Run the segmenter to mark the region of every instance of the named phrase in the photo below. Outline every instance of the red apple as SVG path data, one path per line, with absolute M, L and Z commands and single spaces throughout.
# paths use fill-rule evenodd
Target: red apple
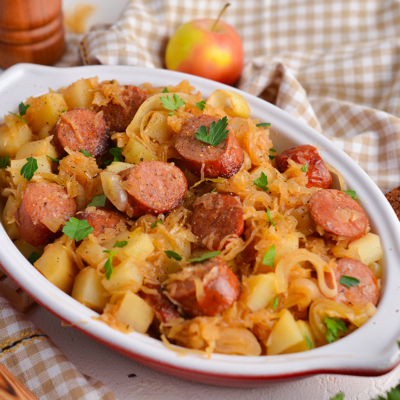
M 213 80 L 230 85 L 233 85 L 239 77 L 243 67 L 243 49 L 242 42 L 236 30 L 229 25 L 218 18 L 217 20 L 209 19 L 201 19 L 192 21 L 180 26 L 168 42 L 165 58 L 167 68 L 172 70 L 184 72 Z M 226 5 L 222 11 L 227 7 Z

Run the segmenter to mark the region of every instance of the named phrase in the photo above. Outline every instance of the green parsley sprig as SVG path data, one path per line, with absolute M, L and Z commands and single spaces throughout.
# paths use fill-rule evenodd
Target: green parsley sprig
M 0 160 L 0 168 L 3 169 L 7 168 L 9 161 L 9 157 L 8 155 L 4 157 L 1 157 Z
M 113 256 L 117 254 L 118 252 L 119 251 L 103 250 L 103 253 L 108 253 L 109 255 L 106 262 L 104 266 L 105 278 L 109 281 L 113 273 L 113 266 L 112 262 Z
M 66 223 L 64 227 L 63 228 L 62 232 L 72 239 L 75 239 L 77 242 L 82 240 L 87 237 L 90 233 L 92 233 L 94 229 L 89 224 L 87 220 L 79 220 L 74 217 L 71 217 Z
M 94 158 L 93 157 L 88 151 L 87 151 L 83 149 L 78 150 L 84 155 L 89 158 L 90 157 Z
M 26 177 L 24 178 L 28 180 L 26 181 L 30 181 L 34 175 L 34 174 L 38 169 L 38 164 L 36 159 L 32 157 L 28 157 L 27 159 L 27 163 L 23 165 L 20 172 L 21 176 Z
M 52 162 L 59 163 L 60 161 L 60 159 L 56 159 L 48 155 L 46 155 L 48 159 L 49 158 Z
M 160 97 L 160 100 L 163 105 L 164 108 L 172 111 L 167 114 L 170 115 L 174 115 L 174 112 L 182 106 L 186 104 L 184 100 L 181 98 L 175 93 L 173 95 L 173 100 L 169 95 Z
M 40 257 L 41 256 L 36 253 L 37 252 L 32 252 L 30 256 L 28 257 L 28 261 L 33 265 Z
M 204 254 L 197 258 L 193 259 L 186 260 L 189 262 L 193 263 L 197 263 L 202 262 L 208 259 L 218 256 L 220 253 L 220 251 L 212 251 L 214 252 L 209 252 Z
M 268 250 L 265 254 L 262 261 L 262 265 L 273 267 L 276 265 L 274 265 L 276 254 L 276 248 L 274 243 Z
M 339 283 L 345 286 L 350 288 L 356 286 L 361 282 L 356 278 L 344 275 L 342 275 L 339 281 Z
M 207 101 L 203 100 L 199 102 L 196 102 L 196 107 L 202 111 L 204 110 L 206 103 L 206 102 Z
M 106 202 L 106 195 L 102 194 L 104 195 L 101 195 L 95 196 L 87 206 L 88 207 L 98 207 L 96 206 L 104 207 Z
M 257 126 L 255 127 L 270 127 L 271 125 L 271 123 L 260 123 L 255 125 Z
M 209 144 L 213 146 L 217 146 L 224 140 L 228 137 L 229 130 L 226 130 L 228 124 L 228 120 L 226 116 L 216 122 L 214 120 L 211 124 L 208 133 L 206 126 L 202 125 L 198 130 L 196 134 L 197 139 L 205 143 Z
M 267 215 L 270 222 L 275 228 L 276 226 L 276 225 L 272 219 L 271 214 L 270 216 L 270 211 L 271 210 L 267 209 Z
M 350 196 L 353 200 L 357 200 L 358 197 L 357 196 L 356 191 L 352 190 L 345 190 L 342 192 Z
M 156 228 L 158 224 L 162 224 L 162 221 L 160 220 L 158 220 L 154 222 L 150 227 L 151 229 Z
M 304 164 L 301 169 L 302 172 L 307 172 L 308 168 L 308 164 Z
M 261 174 L 259 178 L 253 181 L 254 184 L 264 191 L 268 191 L 269 190 L 267 184 L 268 186 L 268 178 L 263 171 Z
M 182 259 L 182 257 L 177 253 L 171 250 L 166 250 L 168 251 L 164 251 L 164 252 L 169 259 L 173 258 L 174 259 L 178 261 L 181 261 Z
M 331 318 L 327 316 L 326 316 L 324 320 L 324 324 L 326 325 L 327 329 L 326 335 L 326 339 L 328 343 L 331 343 L 335 341 L 339 338 L 339 331 L 346 333 L 347 327 L 346 329 L 346 324 L 341 319 L 337 318 Z
M 128 243 L 128 241 L 118 241 L 114 244 L 113 248 L 121 248 L 125 247 Z

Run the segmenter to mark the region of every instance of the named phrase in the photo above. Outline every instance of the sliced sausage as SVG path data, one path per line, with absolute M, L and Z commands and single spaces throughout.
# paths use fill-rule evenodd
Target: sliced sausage
M 196 133 L 201 126 L 205 126 L 208 132 L 213 121 L 218 122 L 217 118 L 206 115 L 200 115 L 187 120 L 185 124 L 176 136 L 175 147 L 181 157 L 184 161 L 187 169 L 198 176 L 202 176 L 202 171 L 205 178 L 215 178 L 220 177 L 229 178 L 240 170 L 244 160 L 244 154 L 236 138 L 233 133 L 229 132 L 227 137 L 217 146 L 210 145 L 197 139 Z
M 128 193 L 128 206 L 125 212 L 132 218 L 147 214 L 157 215 L 171 211 L 180 205 L 183 201 L 186 195 L 187 189 L 187 181 L 182 171 L 173 164 L 160 161 L 144 161 L 135 166 L 119 173 L 123 180 L 123 187 Z
M 310 213 L 312 218 L 317 225 L 321 227 L 327 232 L 344 239 L 354 240 L 359 238 L 366 234 L 368 230 L 368 219 L 364 211 L 356 201 L 346 194 L 334 189 L 323 189 L 313 194 L 310 199 L 309 204 Z
M 204 245 L 211 250 L 218 249 L 221 242 L 227 235 L 242 235 L 244 228 L 243 209 L 239 201 L 235 198 L 227 194 L 212 193 L 203 196 L 197 199 L 194 204 L 193 212 L 189 221 L 192 232 L 197 236 L 201 245 Z
M 141 289 L 138 294 L 152 309 L 157 319 L 161 323 L 165 323 L 180 317 L 180 315 L 177 310 L 177 307 L 166 297 L 162 291 L 161 285 L 149 282 L 146 282 L 142 285 L 146 287 Z M 146 291 L 145 288 L 148 288 L 152 291 Z
M 217 256 L 202 263 L 187 267 L 174 275 L 175 279 L 167 284 L 167 289 L 170 297 L 173 301 L 177 302 L 186 313 L 191 316 L 213 316 L 231 307 L 238 298 L 240 294 L 240 281 L 223 260 Z M 201 283 L 202 289 L 198 287 L 196 291 L 196 280 Z
M 76 218 L 80 220 L 87 220 L 88 224 L 95 230 L 91 233 L 96 236 L 105 233 L 106 229 L 112 229 L 117 234 L 128 229 L 127 221 L 128 221 L 127 217 L 123 214 L 117 211 L 107 209 L 103 207 L 98 206 L 96 207 L 89 207 L 82 211 L 77 213 Z
M 32 183 L 27 186 L 22 198 L 22 201 L 16 213 L 16 222 L 17 228 L 23 239 L 33 246 L 44 246 L 54 241 L 57 237 L 61 235 L 62 225 L 57 232 L 53 232 L 41 222 L 44 219 L 55 218 L 67 221 L 76 214 L 76 204 L 74 199 L 70 198 L 65 190 L 56 184 L 48 183 Z
M 125 106 L 111 102 L 106 105 L 99 108 L 98 110 L 102 111 L 108 127 L 110 131 L 120 132 L 124 132 L 134 117 L 141 104 L 150 96 L 145 91 L 133 85 L 126 85 L 121 87 L 121 96 Z
M 97 113 L 92 110 L 84 108 L 76 108 L 62 114 L 50 133 L 54 135 L 53 142 L 59 154 L 63 156 L 67 154 L 65 150 L 66 147 L 74 151 L 78 151 L 82 149 L 90 153 L 93 157 L 97 157 L 104 153 L 106 150 L 109 139 L 107 125 L 102 113 Z
M 308 164 L 306 175 L 308 178 L 308 182 L 305 187 L 317 187 L 325 189 L 331 188 L 332 178 L 327 168 L 315 147 L 308 145 L 300 145 L 284 151 L 275 158 L 277 169 L 283 173 L 289 168 L 288 159 L 290 159 L 297 163 L 304 165 Z
M 338 288 L 338 293 L 334 299 L 336 302 L 344 304 L 348 306 L 364 306 L 370 303 L 376 306 L 379 296 L 378 282 L 370 268 L 361 262 L 353 259 L 343 258 L 338 261 L 336 269 L 334 270 L 335 274 L 335 278 Z M 352 287 L 348 287 L 340 283 L 341 276 L 346 276 L 356 278 L 360 283 Z M 327 283 L 329 286 L 329 281 L 333 278 L 328 278 Z

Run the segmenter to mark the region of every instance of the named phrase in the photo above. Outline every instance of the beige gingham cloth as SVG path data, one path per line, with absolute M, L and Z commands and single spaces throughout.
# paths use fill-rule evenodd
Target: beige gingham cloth
M 237 86 L 241 89 L 270 101 L 332 139 L 335 144 L 349 154 L 371 177 L 385 193 L 400 184 L 400 2 L 392 0 L 237 0 L 232 2 L 222 18 L 237 30 L 242 39 L 245 53 L 245 66 Z M 87 64 L 131 65 L 162 68 L 164 64 L 164 51 L 168 39 L 181 24 L 200 18 L 216 18 L 226 0 L 131 0 L 119 21 L 110 27 L 93 30 L 86 35 L 81 45 L 81 56 Z
M 0 294 L 0 362 L 26 386 L 39 400 L 115 400 L 114 395 L 100 382 L 90 377 L 82 375 L 76 368 L 51 341 L 49 337 L 28 320 L 25 315 L 18 311 Z

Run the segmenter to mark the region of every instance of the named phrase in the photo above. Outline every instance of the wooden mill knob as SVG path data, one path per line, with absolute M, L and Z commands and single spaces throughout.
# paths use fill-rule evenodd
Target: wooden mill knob
M 5 68 L 17 63 L 24 62 L 51 65 L 60 59 L 65 49 L 65 44 L 63 23 L 61 7 L 61 0 L 0 0 L 0 67 Z

